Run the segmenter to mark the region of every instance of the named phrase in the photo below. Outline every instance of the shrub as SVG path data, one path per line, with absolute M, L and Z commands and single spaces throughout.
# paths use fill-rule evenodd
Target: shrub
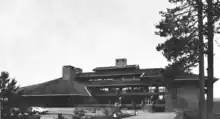
M 94 113 L 96 113 L 96 108 L 94 107 L 95 108 L 91 108 L 91 112 Z
M 79 119 L 82 118 L 78 115 L 74 115 L 73 114 L 72 119 Z
M 21 115 L 19 116 L 3 116 L 3 119 L 40 119 L 40 115 L 36 115 L 28 116 Z
M 186 109 L 188 110 L 184 110 L 183 114 L 183 118 L 186 119 L 199 119 L 199 110 L 193 109 Z
M 103 114 L 107 115 L 108 116 L 112 116 L 114 112 L 115 113 L 119 113 L 121 111 L 117 108 L 102 108 L 101 110 Z
M 93 116 L 92 115 L 88 115 L 87 114 L 86 119 L 93 119 Z
M 42 117 L 39 115 L 31 115 L 26 118 L 27 119 L 40 119 Z
M 109 115 L 109 113 L 110 113 L 108 109 L 104 108 L 102 111 L 103 114 L 105 115 Z
M 74 111 L 75 116 L 76 115 L 79 115 L 81 118 L 81 116 L 85 116 L 85 113 L 84 108 L 76 108 Z

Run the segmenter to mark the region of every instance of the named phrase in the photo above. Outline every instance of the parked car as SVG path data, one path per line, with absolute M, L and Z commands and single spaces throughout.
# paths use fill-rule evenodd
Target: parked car
M 48 112 L 48 109 L 41 107 L 30 107 L 29 110 L 30 112 L 35 113 L 44 114 Z

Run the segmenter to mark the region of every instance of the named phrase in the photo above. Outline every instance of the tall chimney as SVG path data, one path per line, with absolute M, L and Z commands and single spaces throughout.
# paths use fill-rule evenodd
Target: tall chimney
M 76 76 L 76 68 L 72 66 L 68 65 L 64 66 L 63 65 L 62 76 L 63 80 L 74 80 Z
M 122 58 L 120 59 L 116 59 L 116 67 L 123 67 L 127 65 L 127 59 L 126 58 Z

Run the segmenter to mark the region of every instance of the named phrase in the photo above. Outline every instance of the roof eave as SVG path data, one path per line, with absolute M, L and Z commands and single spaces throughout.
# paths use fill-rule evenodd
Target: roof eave
M 178 76 L 173 80 L 176 81 L 195 81 L 200 80 L 199 76 L 184 76 L 186 77 L 182 76 Z M 214 83 L 219 80 L 218 78 L 214 78 L 213 83 Z M 208 78 L 208 77 L 204 77 L 204 78 L 207 82 Z
M 143 73 L 128 73 L 124 74 L 114 74 L 104 75 L 100 75 L 92 76 L 94 75 L 86 76 L 79 76 L 76 78 L 97 78 L 104 77 L 102 78 L 107 77 L 112 77 L 123 76 L 136 75 L 140 75 Z
M 26 97 L 37 96 L 83 96 L 83 94 L 24 94 L 20 96 Z

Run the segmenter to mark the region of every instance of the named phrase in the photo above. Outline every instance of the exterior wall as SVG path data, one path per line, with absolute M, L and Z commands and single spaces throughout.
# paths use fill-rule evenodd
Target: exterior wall
M 173 88 L 169 88 L 168 87 L 167 92 L 165 95 L 165 110 L 166 112 L 170 112 L 174 111 L 175 105 L 175 99 L 173 99 L 173 95 L 176 93 L 174 91 L 176 90 Z
M 199 88 L 194 85 L 190 85 L 186 86 L 183 86 L 175 88 L 169 88 L 167 94 L 165 95 L 166 105 L 166 110 L 167 112 L 171 112 L 175 110 L 176 109 L 183 109 L 185 108 L 198 109 L 199 99 Z
M 183 86 L 185 87 L 177 88 L 177 103 L 179 108 L 194 108 L 192 109 L 198 108 L 199 100 L 199 88 L 194 86 Z

